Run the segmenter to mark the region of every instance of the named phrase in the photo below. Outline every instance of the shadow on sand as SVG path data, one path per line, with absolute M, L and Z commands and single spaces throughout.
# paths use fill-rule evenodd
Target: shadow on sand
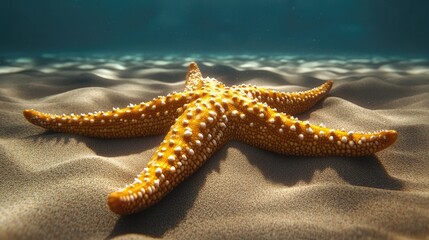
M 250 147 L 246 147 L 244 143 L 232 142 L 227 144 L 216 153 L 195 173 L 177 187 L 156 205 L 139 213 L 120 217 L 108 238 L 114 237 L 126 234 L 142 234 L 154 237 L 162 237 L 166 231 L 175 227 L 183 220 L 194 203 L 200 190 L 204 184 L 207 176 L 210 172 L 219 171 L 220 162 L 226 160 L 227 148 L 232 147 L 241 151 L 251 164 L 258 167 L 266 179 L 277 184 L 282 184 L 289 187 L 294 185 L 301 181 L 311 182 L 315 172 L 330 168 L 334 170 L 342 179 L 351 185 L 390 190 L 400 190 L 403 186 L 401 181 L 390 176 L 375 155 L 358 158 L 350 158 L 328 157 L 323 158 L 297 157 L 278 154 Z M 71 139 L 84 143 L 99 156 L 111 157 L 135 154 L 156 147 L 162 140 L 162 136 L 156 136 L 140 138 L 120 139 L 97 139 L 65 134 L 47 132 L 29 137 L 35 141 L 52 141 L 68 143 Z
M 148 235 L 154 237 L 162 237 L 166 231 L 172 229 L 180 223 L 186 216 L 197 197 L 199 191 L 204 184 L 208 174 L 213 171 L 218 171 L 221 161 L 226 160 L 227 147 L 233 147 L 237 149 L 246 149 L 246 152 L 242 151 L 251 164 L 257 166 L 266 178 L 272 182 L 292 186 L 301 181 L 310 182 L 315 172 L 330 168 L 335 170 L 342 179 L 352 185 L 373 188 L 392 190 L 398 190 L 402 189 L 403 185 L 400 181 L 390 176 L 375 155 L 364 158 L 315 158 L 286 156 L 257 149 L 244 147 L 244 143 L 231 142 L 210 158 L 200 169 L 181 184 L 156 205 L 142 212 L 136 214 L 120 217 L 109 237 L 113 237 L 131 233 Z

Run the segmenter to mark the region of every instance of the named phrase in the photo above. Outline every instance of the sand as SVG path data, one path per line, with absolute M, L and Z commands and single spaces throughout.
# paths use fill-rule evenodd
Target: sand
M 218 56 L 200 57 L 124 55 L 61 56 L 46 55 L 36 58 L 5 57 L 0 62 L 0 239 L 18 239 L 159 238 L 186 239 L 235 238 L 272 239 L 429 238 L 429 61 L 424 59 L 271 56 L 266 57 L 246 56 Z M 330 95 L 310 111 L 297 117 L 317 124 L 322 122 L 329 127 L 351 130 L 372 131 L 383 129 L 396 129 L 399 133 L 398 140 L 393 146 L 372 156 L 360 158 L 310 158 L 281 155 L 254 148 L 238 142 L 229 143 L 207 161 L 205 165 L 156 205 L 140 213 L 122 217 L 110 212 L 106 204 L 107 194 L 132 182 L 135 175 L 141 171 L 164 137 L 160 136 L 109 140 L 46 132 L 40 128 L 29 124 L 22 115 L 22 109 L 32 108 L 56 114 L 89 112 L 126 106 L 183 89 L 187 65 L 196 58 L 204 75 L 214 77 L 229 85 L 249 83 L 284 91 L 306 90 L 321 84 L 324 80 L 334 79 L 334 86 Z

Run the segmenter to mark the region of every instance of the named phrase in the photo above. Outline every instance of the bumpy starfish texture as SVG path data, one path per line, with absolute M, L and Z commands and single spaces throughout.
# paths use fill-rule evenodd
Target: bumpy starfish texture
M 289 115 L 300 113 L 307 110 L 327 95 L 332 85 L 332 81 L 328 81 L 321 86 L 308 91 L 289 93 L 274 91 L 254 86 L 244 85 L 228 87 L 215 79 L 202 77 L 197 65 L 191 62 L 186 79 L 185 91 L 156 98 L 151 101 L 105 112 L 99 112 L 77 115 L 56 115 L 46 114 L 32 110 L 24 110 L 24 116 L 32 123 L 52 131 L 77 134 L 94 137 L 114 138 L 144 136 L 168 133 L 150 160 L 146 168 L 135 178 L 133 183 L 118 191 L 111 193 L 108 197 L 108 205 L 113 212 L 120 214 L 128 214 L 142 210 L 156 203 L 175 187 L 199 168 L 213 153 L 230 140 L 238 140 L 260 148 L 279 153 L 298 156 L 363 156 L 372 154 L 385 148 L 394 143 L 397 137 L 396 131 L 388 130 L 368 133 L 329 129 L 322 125 L 318 126 L 312 125 L 308 122 L 303 122 Z

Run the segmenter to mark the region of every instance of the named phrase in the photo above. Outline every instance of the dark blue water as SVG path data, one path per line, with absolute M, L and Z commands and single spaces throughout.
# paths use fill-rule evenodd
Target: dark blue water
M 302 54 L 349 54 L 421 56 L 429 56 L 429 1 L 421 0 L 301 0 L 234 1 L 230 0 L 209 1 L 193 0 L 184 1 L 114 0 L 52 0 L 30 1 L 3 0 L 0 9 L 0 49 L 1 53 L 92 52 L 119 52 L 123 51 L 173 54 L 178 53 L 227 53 Z

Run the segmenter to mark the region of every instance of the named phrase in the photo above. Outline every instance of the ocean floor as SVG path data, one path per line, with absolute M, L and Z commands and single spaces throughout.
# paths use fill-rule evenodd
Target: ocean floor
M 241 239 L 277 239 L 424 238 L 429 238 L 429 60 L 374 57 L 369 58 L 292 56 L 195 56 L 95 55 L 56 55 L 46 54 L 38 57 L 1 57 L 0 63 L 0 239 L 38 239 L 139 238 L 208 239 L 212 238 Z M 317 86 L 329 79 L 335 80 L 330 95 L 308 112 L 296 117 L 318 124 L 322 121 L 327 127 L 359 131 L 374 131 L 382 129 L 398 130 L 398 139 L 394 145 L 372 156 L 360 158 L 315 158 L 280 155 L 251 147 L 239 142 L 228 143 L 210 159 L 193 175 L 182 183 L 157 205 L 137 214 L 121 217 L 111 212 L 107 206 L 107 195 L 133 181 L 134 177 L 144 168 L 164 136 L 155 136 L 126 139 L 98 139 L 66 134 L 50 133 L 27 122 L 21 113 L 26 108 L 57 114 L 83 113 L 122 107 L 183 89 L 185 76 L 189 62 L 197 60 L 204 76 L 214 77 L 228 85 L 250 83 L 282 91 L 303 91 Z

